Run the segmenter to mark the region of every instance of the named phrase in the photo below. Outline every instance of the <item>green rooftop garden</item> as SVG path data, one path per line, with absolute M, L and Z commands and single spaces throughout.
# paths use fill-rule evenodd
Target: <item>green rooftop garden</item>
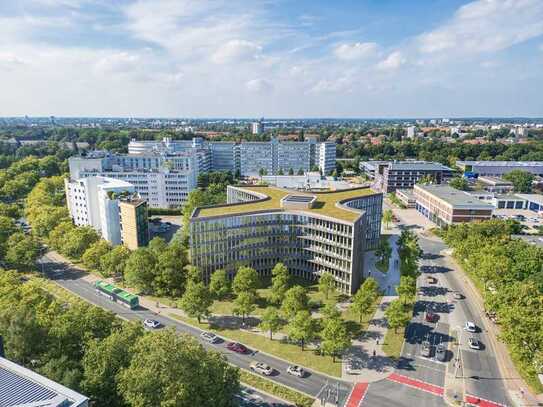
M 308 193 L 288 190 L 275 187 L 261 186 L 244 186 L 239 188 L 267 195 L 268 198 L 260 201 L 211 207 L 207 208 L 198 208 L 194 217 L 202 217 L 217 216 L 278 209 L 282 209 L 279 201 L 288 194 L 306 195 L 313 195 L 317 197 L 312 209 L 306 209 L 306 211 L 351 222 L 355 221 L 359 216 L 358 212 L 337 207 L 336 203 L 345 199 L 354 198 L 374 194 L 375 192 L 368 188 L 363 188 L 325 192 L 312 192 Z

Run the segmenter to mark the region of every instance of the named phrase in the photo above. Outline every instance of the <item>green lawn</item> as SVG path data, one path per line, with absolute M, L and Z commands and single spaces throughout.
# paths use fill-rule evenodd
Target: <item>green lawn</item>
M 314 401 L 314 399 L 301 393 L 287 387 L 278 384 L 268 379 L 240 369 L 240 381 L 248 385 L 263 391 L 267 392 L 285 400 L 289 401 L 300 407 L 311 407 Z
M 402 347 L 404 340 L 404 335 L 405 333 L 403 328 L 399 328 L 395 334 L 394 329 L 388 329 L 384 341 L 383 346 L 383 350 L 387 356 L 392 357 L 396 359 L 400 357 Z

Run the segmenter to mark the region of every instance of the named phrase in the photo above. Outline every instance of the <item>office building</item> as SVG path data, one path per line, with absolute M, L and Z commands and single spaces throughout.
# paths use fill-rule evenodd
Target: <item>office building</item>
M 520 170 L 528 172 L 538 176 L 543 176 L 543 161 L 457 161 L 456 164 L 462 171 L 479 176 L 483 176 L 500 177 L 514 170 Z
M 364 251 L 378 247 L 380 237 L 382 206 L 382 195 L 367 188 L 350 189 L 332 192 L 321 192 L 305 193 L 281 188 L 256 186 L 238 187 L 229 186 L 227 193 L 228 204 L 195 209 L 190 219 L 190 258 L 192 264 L 202 270 L 205 280 L 209 281 L 211 273 L 218 269 L 225 269 L 232 278 L 239 266 L 246 265 L 254 268 L 263 276 L 270 276 L 272 269 L 277 262 L 283 262 L 292 274 L 313 281 L 326 271 L 334 277 L 337 289 L 341 292 L 351 294 L 357 290 L 364 278 Z
M 413 191 L 415 198 L 417 211 L 440 227 L 465 222 L 480 221 L 491 219 L 494 206 L 488 203 L 483 202 L 467 192 L 458 190 L 446 185 L 415 185 Z
M 416 204 L 415 197 L 412 189 L 398 189 L 395 191 L 395 195 L 398 199 L 404 206 L 406 208 L 415 208 Z
M 131 202 L 144 202 L 135 191 L 135 187 L 131 184 L 121 180 L 98 176 L 93 176 L 74 180 L 65 178 L 65 186 L 67 206 L 74 224 L 78 226 L 89 226 L 95 229 L 102 237 L 113 245 L 117 245 L 127 241 L 145 241 L 135 234 L 132 238 L 129 234 L 139 232 L 148 228 L 146 216 L 146 203 L 138 212 L 145 210 L 145 220 L 142 216 L 130 218 L 126 209 L 124 218 L 122 212 L 123 207 Z M 123 220 L 128 223 L 123 225 Z M 148 240 L 148 232 L 146 244 Z
M 30 370 L 7 359 L 0 357 L 0 406 L 7 407 L 89 407 L 89 401 L 87 397 Z
M 480 176 L 482 177 L 478 177 L 478 181 L 482 184 L 483 189 L 488 192 L 504 194 L 513 191 L 514 187 L 513 183 L 498 177 Z
M 262 134 L 264 131 L 264 126 L 262 118 L 261 120 L 254 122 L 251 123 L 251 133 L 255 135 Z
M 398 189 L 410 189 L 420 180 L 427 177 L 431 178 L 433 183 L 439 184 L 447 182 L 453 176 L 453 170 L 439 163 L 420 161 L 413 161 L 371 162 L 360 163 L 362 169 L 368 168 L 374 181 L 372 188 L 386 193 L 393 192 Z
M 128 197 L 125 199 L 121 199 L 119 203 L 120 214 L 121 236 L 122 243 L 130 250 L 136 250 L 137 248 L 147 246 L 150 238 L 149 231 L 147 202 L 145 200 L 134 197 Z
M 70 178 L 75 179 L 98 176 L 116 179 L 128 182 L 134 186 L 136 192 L 144 199 L 148 201 L 150 207 L 163 208 L 179 207 L 185 203 L 189 193 L 197 186 L 197 176 L 199 172 L 197 155 L 193 150 L 174 153 L 167 153 L 161 152 L 121 155 L 104 152 L 94 152 L 84 157 L 69 157 Z

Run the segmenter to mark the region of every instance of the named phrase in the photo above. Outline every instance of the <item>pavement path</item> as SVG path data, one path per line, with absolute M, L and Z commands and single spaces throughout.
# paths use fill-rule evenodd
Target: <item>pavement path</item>
M 364 332 L 361 337 L 354 340 L 353 345 L 345 354 L 345 361 L 342 367 L 342 377 L 344 381 L 363 382 L 373 382 L 381 380 L 385 378 L 393 372 L 394 368 L 394 361 L 385 354 L 382 348 L 385 336 L 388 329 L 388 325 L 384 314 L 385 310 L 389 303 L 397 297 L 389 296 L 384 296 L 376 310 L 374 316 L 370 322 L 367 331 Z M 349 364 L 356 368 L 355 374 L 346 372 Z

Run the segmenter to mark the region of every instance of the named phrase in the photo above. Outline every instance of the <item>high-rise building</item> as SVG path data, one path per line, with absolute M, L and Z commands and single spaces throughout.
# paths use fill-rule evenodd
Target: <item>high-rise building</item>
M 121 180 L 98 176 L 93 176 L 75 180 L 65 179 L 66 200 L 70 215 L 75 225 L 80 226 L 92 226 L 102 237 L 113 245 L 117 245 L 127 241 L 148 242 L 148 230 L 147 234 L 147 241 L 135 235 L 131 237 L 130 233 L 140 232 L 148 228 L 146 213 L 147 206 L 144 200 L 140 199 L 135 190 L 134 185 Z M 123 207 L 136 203 L 143 208 L 139 210 L 139 214 L 145 209 L 145 216 L 130 217 L 126 209 L 124 218 L 122 211 Z M 126 227 L 123 222 L 127 222 Z
M 128 248 L 135 251 L 137 248 L 147 246 L 150 238 L 148 223 L 148 215 L 147 202 L 144 200 L 136 198 L 126 198 L 128 199 L 123 199 L 119 202 L 120 214 L 121 233 L 122 243 Z
M 263 276 L 269 276 L 276 262 L 283 262 L 293 275 L 313 281 L 324 273 L 330 273 L 334 278 L 337 289 L 342 293 L 353 294 L 367 275 L 364 269 L 364 251 L 378 247 L 380 238 L 382 203 L 382 195 L 367 188 L 352 189 L 330 192 L 308 193 L 272 187 L 238 187 L 228 186 L 227 194 L 228 204 L 196 209 L 190 219 L 190 256 L 192 264 L 202 270 L 205 280 L 209 281 L 212 272 L 218 269 L 225 269 L 231 278 L 242 264 L 252 267 Z
M 259 121 L 253 122 L 251 124 L 251 130 L 252 134 L 256 134 L 254 135 L 260 134 L 264 132 L 264 126 L 263 121 L 261 118 Z
M 416 134 L 416 127 L 414 126 L 410 126 L 406 128 L 406 134 L 407 138 L 414 138 Z

